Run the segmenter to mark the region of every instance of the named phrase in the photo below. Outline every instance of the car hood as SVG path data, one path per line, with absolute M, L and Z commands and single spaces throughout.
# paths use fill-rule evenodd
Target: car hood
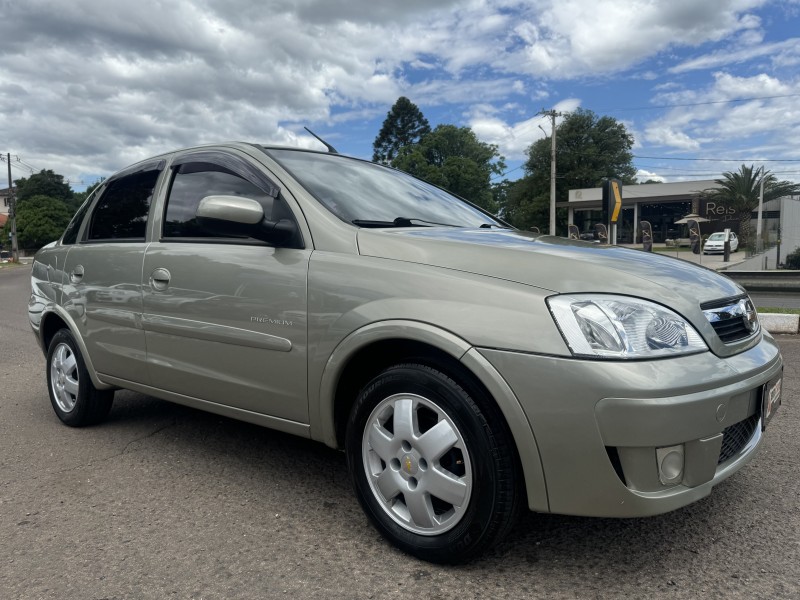
M 664 296 L 687 298 L 696 304 L 746 293 L 744 289 L 733 281 L 709 269 L 672 257 L 615 246 L 607 246 L 511 230 L 430 229 L 417 228 L 413 229 L 360 229 L 358 236 L 359 251 L 362 255 L 393 259 L 452 269 L 499 278 L 562 293 L 589 292 L 614 292 L 651 298 Z
M 672 257 L 614 246 L 606 246 L 513 230 L 436 228 L 359 229 L 358 246 L 362 255 L 403 261 L 462 271 L 511 281 L 559 293 L 601 292 L 629 295 L 652 300 L 672 308 L 691 322 L 707 337 L 716 337 L 700 307 L 702 303 L 740 295 L 747 292 L 732 280 L 709 269 Z M 728 354 L 735 349 L 716 347 L 717 353 Z

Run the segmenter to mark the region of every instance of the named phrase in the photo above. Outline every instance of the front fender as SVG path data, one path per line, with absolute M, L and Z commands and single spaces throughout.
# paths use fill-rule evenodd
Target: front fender
M 319 386 L 309 385 L 309 401 L 311 437 L 333 448 L 337 447 L 335 416 L 335 399 L 337 386 L 348 361 L 360 350 L 381 340 L 398 339 L 420 342 L 436 348 L 458 360 L 478 378 L 494 399 L 506 419 L 521 461 L 530 508 L 537 511 L 549 512 L 544 475 L 538 448 L 532 429 L 520 404 L 510 387 L 497 370 L 466 341 L 452 333 L 423 322 L 407 320 L 386 320 L 366 325 L 352 332 L 337 345 L 326 363 L 319 379 Z

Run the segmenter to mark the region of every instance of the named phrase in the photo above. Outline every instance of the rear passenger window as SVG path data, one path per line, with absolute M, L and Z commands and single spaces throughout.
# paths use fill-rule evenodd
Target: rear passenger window
M 160 170 L 151 170 L 124 176 L 110 183 L 95 207 L 92 217 L 88 235 L 88 240 L 117 240 L 136 241 L 145 239 L 148 214 L 156 182 L 160 174 Z
M 246 197 L 257 201 L 262 205 L 266 218 L 270 220 L 273 210 L 273 198 L 251 182 L 224 168 L 210 163 L 188 163 L 180 166 L 174 176 L 167 203 L 163 231 L 164 238 L 197 238 L 220 237 L 203 228 L 197 221 L 195 215 L 200 202 L 204 197 L 212 195 L 222 195 Z

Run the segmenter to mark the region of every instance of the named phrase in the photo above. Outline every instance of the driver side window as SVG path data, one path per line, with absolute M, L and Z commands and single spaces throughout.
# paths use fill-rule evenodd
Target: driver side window
M 221 195 L 246 197 L 258 201 L 262 206 L 267 220 L 271 220 L 275 199 L 247 180 L 223 167 L 208 163 L 186 163 L 177 168 L 174 174 L 166 206 L 163 233 L 163 238 L 206 238 L 219 236 L 203 228 L 198 222 L 195 215 L 200 202 L 204 197 L 212 195 Z

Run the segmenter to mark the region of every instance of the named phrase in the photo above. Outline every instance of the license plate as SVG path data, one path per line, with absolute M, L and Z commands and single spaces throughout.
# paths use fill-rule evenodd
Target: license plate
M 763 386 L 762 395 L 762 430 L 764 430 L 771 419 L 774 415 L 781 403 L 782 376 L 782 372 L 778 376 Z

